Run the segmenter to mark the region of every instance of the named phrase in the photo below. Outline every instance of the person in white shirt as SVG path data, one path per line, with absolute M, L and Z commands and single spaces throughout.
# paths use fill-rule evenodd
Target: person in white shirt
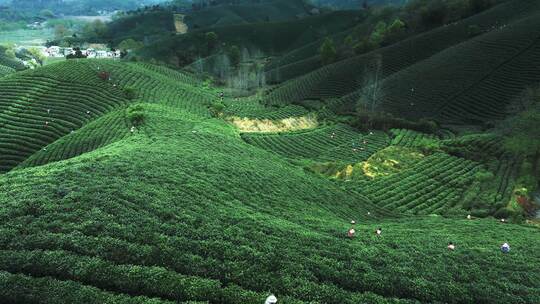
M 504 253 L 509 253 L 510 249 L 510 248 L 509 244 L 505 242 L 501 247 L 501 251 Z
M 455 250 L 455 245 L 451 242 L 450 242 L 447 248 L 452 251 Z
M 265 304 L 275 304 L 277 303 L 277 299 L 273 294 L 271 295 L 266 299 Z
M 356 222 L 353 220 L 351 220 L 351 228 L 349 229 L 347 234 L 349 238 L 353 238 L 355 236 L 355 232 L 356 232 L 354 228 L 354 226 Z
M 382 232 L 382 228 L 378 228 L 376 231 L 376 235 L 379 236 L 381 236 Z

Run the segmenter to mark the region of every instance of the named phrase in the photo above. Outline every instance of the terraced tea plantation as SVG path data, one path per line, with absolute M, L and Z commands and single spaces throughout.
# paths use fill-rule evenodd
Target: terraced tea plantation
M 218 99 L 218 89 L 209 88 L 188 75 L 152 65 L 126 62 L 85 60 L 60 62 L 32 71 L 16 73 L 0 80 L 0 139 L 2 172 L 0 179 L 0 298 L 7 303 L 261 303 L 272 292 L 284 303 L 333 303 L 502 302 L 537 303 L 540 298 L 539 273 L 533 270 L 540 261 L 538 238 L 540 231 L 532 226 L 500 223 L 492 218 L 464 220 L 468 210 L 464 198 L 483 171 L 493 171 L 497 200 L 489 203 L 491 207 L 509 196 L 515 159 L 500 157 L 497 165 L 466 159 L 479 147 L 499 156 L 495 136 L 469 136 L 446 139 L 405 129 L 361 132 L 343 124 L 322 123 L 314 129 L 276 133 L 241 133 L 224 119 L 211 117 L 208 107 Z M 370 164 L 389 148 L 417 150 L 426 139 L 442 143 L 443 151 L 424 155 L 402 167 L 394 165 L 392 174 L 348 180 L 334 178 L 305 170 L 306 166 L 326 164 L 352 165 L 358 168 Z M 267 108 L 251 98 L 225 99 L 225 114 L 256 119 L 280 119 L 310 114 L 309 110 L 298 106 Z M 345 235 L 352 219 L 356 220 L 357 238 L 349 239 Z M 504 242 L 511 242 L 511 254 L 502 254 L 498 248 Z M 464 157 L 448 155 L 445 149 L 465 152 Z M 446 250 L 448 241 L 456 243 L 456 251 Z M 378 238 L 373 231 L 381 226 L 383 234 Z
M 121 59 L 70 59 L 29 70 L 6 56 L 0 58 L 0 304 L 174 304 L 262 304 L 273 293 L 282 304 L 540 303 L 540 225 L 527 208 L 533 204 L 527 192 L 540 176 L 534 169 L 534 139 L 511 146 L 512 119 L 519 108 L 539 105 L 529 94 L 540 81 L 540 2 L 535 0 L 493 1 L 491 8 L 357 56 L 338 46 L 335 60 L 323 60 L 322 42 L 331 37 L 341 45 L 347 36 L 369 32 L 373 16 L 388 14 L 392 19 L 407 10 L 369 8 L 358 11 L 326 11 L 300 1 L 211 1 L 213 5 L 184 12 L 174 6 L 141 8 L 107 24 L 107 44 L 131 38 L 145 46 Z M 218 56 L 227 57 L 222 72 L 235 72 L 235 65 L 255 61 L 257 77 L 267 77 L 254 88 L 232 88 L 221 84 L 232 82 L 188 69 L 192 58 L 210 61 Z M 173 15 L 183 13 L 188 30 L 184 35 L 173 31 Z M 426 7 L 419 20 L 438 18 L 437 6 Z M 460 0 L 463 5 L 484 3 Z M 96 23 L 84 29 L 86 36 Z
M 336 126 L 325 126 L 312 130 L 286 134 L 274 134 L 270 135 L 262 134 L 243 134 L 242 137 L 246 142 L 269 151 L 276 153 L 289 158 L 298 159 L 309 159 L 322 162 L 333 162 L 338 161 L 355 163 L 365 160 L 374 153 L 388 145 L 389 138 L 385 133 L 379 132 L 371 132 L 367 134 L 360 133 L 344 125 L 338 125 Z

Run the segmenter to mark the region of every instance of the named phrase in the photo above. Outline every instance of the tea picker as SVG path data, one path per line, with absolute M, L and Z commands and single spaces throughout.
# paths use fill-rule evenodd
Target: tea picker
M 355 235 L 355 230 L 354 228 L 355 222 L 353 219 L 351 222 L 352 227 L 348 230 L 347 234 L 349 238 L 353 238 Z
M 510 249 L 510 248 L 509 244 L 505 242 L 501 247 L 501 251 L 504 253 L 509 253 Z
M 273 294 L 271 295 L 266 299 L 265 304 L 275 304 L 277 303 L 277 299 Z

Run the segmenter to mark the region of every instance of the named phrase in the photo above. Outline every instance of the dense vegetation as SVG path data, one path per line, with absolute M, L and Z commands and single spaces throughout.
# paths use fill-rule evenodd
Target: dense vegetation
M 0 298 L 2 303 L 190 303 L 262 303 L 271 292 L 283 303 L 540 303 L 540 232 L 535 191 L 540 188 L 540 48 L 540 2 L 533 0 L 485 1 L 411 1 L 404 7 L 382 8 L 368 5 L 357 11 L 326 11 L 300 1 L 241 1 L 196 1 L 192 7 L 183 1 L 124 13 L 110 24 L 96 23 L 79 29 L 87 33 L 73 38 L 73 27 L 59 36 L 79 39 L 73 43 L 106 42 L 129 53 L 124 59 L 70 59 L 25 71 L 9 47 L 0 49 Z M 346 236 L 353 219 L 356 237 Z M 507 241 L 512 250 L 503 254 L 500 247 Z
M 532 269 L 539 262 L 535 245 L 539 229 L 518 225 L 505 225 L 491 219 L 470 220 L 434 217 L 402 218 L 381 206 L 405 213 L 446 213 L 460 208 L 460 198 L 481 164 L 439 152 L 425 158 L 400 173 L 372 181 L 361 179 L 345 188 L 323 176 L 302 169 L 307 163 L 295 165 L 278 155 L 305 161 L 360 161 L 391 143 L 383 132 L 363 135 L 345 126 L 324 126 L 317 130 L 261 141 L 260 135 L 239 137 L 236 130 L 219 119 L 210 118 L 205 103 L 217 93 L 185 74 L 148 65 L 86 60 L 55 64 L 0 80 L 4 88 L 14 82 L 33 81 L 24 86 L 37 90 L 27 97 L 38 102 L 27 108 L 14 94 L 9 104 L 4 96 L 2 138 L 35 139 L 18 153 L 38 148 L 31 157 L 10 158 L 9 164 L 22 164 L 0 177 L 2 230 L 0 262 L 2 295 L 9 303 L 39 297 L 46 302 L 60 302 L 55 290 L 70 288 L 64 303 L 86 301 L 94 302 L 167 303 L 171 301 L 209 301 L 213 303 L 258 303 L 271 291 L 290 304 L 317 301 L 324 303 L 397 302 L 459 302 L 514 301 L 534 304 L 540 295 L 536 282 L 540 279 Z M 88 90 L 71 80 L 69 89 L 51 100 L 45 79 L 61 84 L 70 79 L 87 83 Z M 359 239 L 349 240 L 344 234 L 351 217 L 359 221 Z M 110 105 L 96 103 L 100 88 L 108 88 Z M 497 251 L 499 244 L 509 240 L 515 251 L 506 256 Z M 42 123 L 49 107 L 55 119 L 47 128 Z M 111 72 L 111 80 L 103 82 L 97 68 Z M 450 240 L 458 245 L 457 252 L 447 252 L 445 246 Z M 357 156 L 349 144 L 369 147 Z M 377 226 L 385 229 L 382 237 L 371 236 Z M 336 153 L 330 153 L 327 146 L 336 140 Z M 123 92 L 135 87 L 135 94 L 128 99 Z M 245 139 L 276 154 L 245 144 Z M 67 118 L 71 120 L 76 132 L 70 133 Z M 411 140 L 396 139 L 391 142 L 400 145 Z M 77 95 L 78 105 L 68 101 Z M 15 104 L 23 115 L 13 112 Z M 46 136 L 64 136 L 59 140 Z

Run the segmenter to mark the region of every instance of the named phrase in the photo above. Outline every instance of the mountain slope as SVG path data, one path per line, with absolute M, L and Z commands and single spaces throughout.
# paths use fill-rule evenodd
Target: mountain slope
M 440 121 L 469 122 L 480 122 L 492 119 L 501 119 L 505 117 L 507 107 L 512 98 L 520 94 L 525 88 L 540 82 L 540 12 L 519 22 L 502 25 L 499 29 L 444 51 L 429 59 L 416 64 L 387 78 L 382 85 L 383 97 L 381 101 L 382 107 L 392 113 L 411 118 L 433 117 Z
M 540 9 L 538 1 L 509 1 L 484 12 L 453 24 L 436 29 L 364 55 L 357 56 L 322 68 L 292 80 L 286 82 L 269 92 L 265 99 L 267 103 L 292 103 L 304 100 L 338 98 L 346 96 L 341 102 L 354 109 L 358 95 L 353 93 L 360 91 L 365 81 L 366 75 L 370 74 L 380 62 L 381 79 L 403 70 L 410 66 L 423 61 L 453 46 L 470 40 L 470 26 L 477 26 L 488 31 L 501 25 L 513 23 L 534 16 Z M 283 68 L 302 68 L 293 66 Z M 282 70 L 283 74 L 288 72 Z
M 227 5 L 221 5 L 191 12 L 188 14 L 185 20 L 190 29 L 197 29 L 241 24 L 265 22 L 282 22 L 290 20 L 294 20 L 301 16 L 303 17 L 308 16 L 310 7 L 303 0 L 275 0 L 271 1 L 266 1 L 251 3 Z
M 0 128 L 0 138 L 19 138 L 34 142 L 36 150 L 12 150 L 17 162 L 9 163 L 4 153 L 0 154 L 1 162 L 20 165 L 0 176 L 0 295 L 6 303 L 181 303 L 192 301 L 215 303 L 260 303 L 272 291 L 285 303 L 444 303 L 448 302 L 537 303 L 540 298 L 540 274 L 533 269 L 540 262 L 538 237 L 540 230 L 534 226 L 503 224 L 491 218 L 463 220 L 465 210 L 458 210 L 460 217 L 416 216 L 404 209 L 406 216 L 384 208 L 402 211 L 400 207 L 418 201 L 417 214 L 439 212 L 438 198 L 449 207 L 460 207 L 457 198 L 470 184 L 469 175 L 447 187 L 441 187 L 456 175 L 478 171 L 478 163 L 440 153 L 427 158 L 399 174 L 381 179 L 342 183 L 305 169 L 304 164 L 313 161 L 358 161 L 369 156 L 353 154 L 348 144 L 357 137 L 377 150 L 389 144 L 384 133 L 362 137 L 351 128 L 326 126 L 304 132 L 247 136 L 220 118 L 212 118 L 205 107 L 216 97 L 215 89 L 205 87 L 187 75 L 162 68 L 136 63 L 88 60 L 63 62 L 28 72 L 12 75 L 0 80 L 4 89 L 22 83 L 25 91 L 9 91 L 1 116 L 8 127 Z M 47 137 L 40 126 L 48 106 L 52 109 L 58 124 L 80 126 L 73 135 L 67 127 L 55 129 L 57 138 Z M 136 107 L 142 118 L 135 131 L 130 133 L 129 109 Z M 351 219 L 356 219 L 357 239 L 346 238 Z M 507 240 L 512 245 L 512 252 L 504 256 L 498 247 Z M 111 80 L 104 82 L 95 73 L 108 70 Z M 132 87 L 136 98 L 129 100 L 124 92 Z M 412 178 L 417 173 L 424 177 L 417 186 Z M 457 250 L 447 251 L 447 242 L 455 242 Z M 78 117 L 90 108 L 92 118 Z M 383 228 L 383 236 L 376 237 L 373 230 Z M 95 110 L 103 98 L 103 110 Z M 392 141 L 396 146 L 408 141 Z M 29 101 L 19 102 L 25 95 Z M 326 153 L 334 147 L 336 153 Z
M 206 106 L 211 102 L 212 94 L 196 87 L 197 81 L 184 74 L 148 65 L 130 63 L 126 64 L 109 61 L 76 61 L 53 64 L 37 70 L 20 73 L 0 80 L 0 87 L 3 93 L 0 97 L 0 132 L 4 133 L 0 141 L 0 150 L 3 156 L 0 160 L 0 172 L 8 171 L 47 146 L 81 128 L 106 114 L 124 109 L 130 104 L 143 100 L 180 107 L 203 116 L 209 116 Z M 109 126 L 107 119 L 90 127 L 88 131 L 84 130 L 81 135 L 76 134 L 70 137 L 79 144 L 89 140 L 79 136 L 91 136 L 93 127 L 101 130 L 112 126 L 123 130 L 116 130 L 118 136 L 128 131 L 133 123 L 127 119 L 124 123 L 117 119 L 113 125 Z M 57 146 L 53 150 L 41 151 L 41 159 L 61 159 L 67 155 L 71 156 L 81 154 L 74 151 L 61 152 Z M 134 95 L 132 100 L 128 99 L 126 90 L 132 90 Z M 96 143 L 88 146 L 84 150 L 100 145 Z M 113 138 L 94 140 L 107 142 Z M 52 157 L 51 153 L 62 153 Z

